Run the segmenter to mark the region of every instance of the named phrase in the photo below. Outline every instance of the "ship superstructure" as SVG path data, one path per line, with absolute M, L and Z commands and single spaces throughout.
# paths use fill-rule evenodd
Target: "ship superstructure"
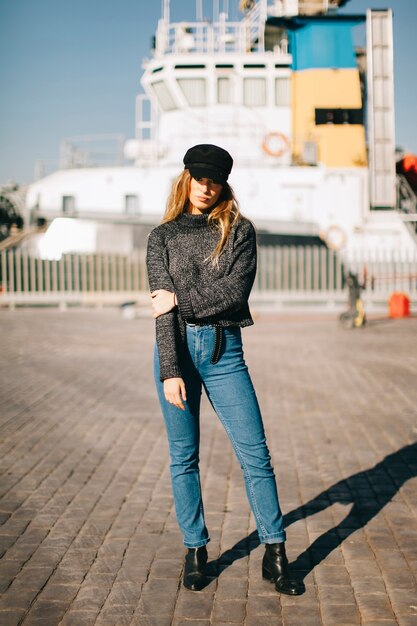
M 31 185 L 28 195 L 28 208 L 48 218 L 61 216 L 139 224 L 151 227 L 161 219 L 170 184 L 182 167 L 182 156 L 190 145 L 202 142 L 219 144 L 230 151 L 236 161 L 230 180 L 237 193 L 243 212 L 254 221 L 259 231 L 296 240 L 319 238 L 332 248 L 347 251 L 358 248 L 369 253 L 376 249 L 409 250 L 416 246 L 415 238 L 396 206 L 391 11 L 369 11 L 366 16 L 338 13 L 345 0 L 263 0 L 242 2 L 243 18 L 231 23 L 225 10 L 216 12 L 210 22 L 198 14 L 195 22 L 170 23 L 170 1 L 165 0 L 163 15 L 158 25 L 151 59 L 145 61 L 141 82 L 145 93 L 137 97 L 136 138 L 126 143 L 125 154 L 134 164 L 121 167 L 85 167 L 63 169 Z M 352 31 L 361 23 L 367 26 L 367 50 L 356 50 Z
M 147 145 L 142 135 L 138 150 L 138 164 L 145 163 L 149 155 L 158 155 L 178 162 L 184 150 L 197 137 L 210 136 L 213 141 L 225 142 L 241 164 L 257 162 L 266 166 L 299 165 L 315 165 L 319 162 L 330 167 L 366 166 L 366 155 L 361 78 L 351 32 L 355 25 L 365 20 L 365 16 L 327 15 L 289 15 L 284 12 L 296 4 L 277 2 L 270 6 L 263 0 L 253 6 L 241 22 L 228 23 L 223 12 L 216 23 L 200 23 L 170 24 L 167 14 L 160 22 L 157 31 L 153 58 L 145 64 L 142 85 L 162 114 L 157 132 Z M 139 136 L 146 127 L 139 122 Z M 301 3 L 299 8 L 308 7 L 307 3 Z M 317 9 L 320 3 L 313 4 Z

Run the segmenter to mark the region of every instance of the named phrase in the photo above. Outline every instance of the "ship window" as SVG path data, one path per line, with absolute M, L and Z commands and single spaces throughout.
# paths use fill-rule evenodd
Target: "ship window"
M 266 82 L 265 78 L 244 78 L 244 104 L 249 107 L 266 106 Z
M 201 78 L 178 78 L 177 80 L 180 87 L 189 106 L 204 106 L 206 103 L 206 80 Z
M 231 87 L 232 87 L 230 78 L 226 77 L 219 77 L 217 81 L 217 99 L 219 104 L 230 104 L 232 101 L 232 91 Z
M 275 102 L 276 106 L 290 106 L 291 98 L 290 81 L 289 77 L 279 77 L 275 79 Z
M 356 109 L 344 109 L 340 108 L 336 109 L 330 108 L 326 109 L 322 108 L 315 108 L 315 121 L 316 125 L 332 124 L 339 125 L 348 124 L 363 125 L 363 110 L 358 108 Z
M 158 101 L 160 108 L 164 111 L 169 111 L 177 108 L 174 100 L 167 86 L 164 81 L 159 81 L 152 84 L 153 89 Z
M 125 196 L 125 213 L 128 215 L 137 215 L 139 211 L 138 210 L 138 196 L 135 194 L 128 194 L 126 195 Z
M 178 64 L 176 66 L 175 64 L 175 69 L 192 69 L 190 70 L 199 69 L 205 69 L 206 66 L 201 64 L 188 65 Z
M 75 196 L 69 195 L 65 195 L 63 196 L 62 197 L 62 213 L 67 214 L 71 215 L 75 214 Z

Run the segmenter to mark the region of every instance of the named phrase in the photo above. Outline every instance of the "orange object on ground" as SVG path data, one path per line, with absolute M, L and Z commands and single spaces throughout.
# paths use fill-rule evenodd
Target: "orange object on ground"
M 390 295 L 389 301 L 389 318 L 397 318 L 408 317 L 410 314 L 410 300 L 408 296 L 404 293 L 399 292 L 395 292 Z

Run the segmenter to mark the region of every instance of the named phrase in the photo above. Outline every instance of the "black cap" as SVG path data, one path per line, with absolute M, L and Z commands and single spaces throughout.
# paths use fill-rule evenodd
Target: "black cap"
M 186 153 L 183 160 L 185 168 L 189 170 L 193 178 L 209 178 L 218 183 L 224 184 L 227 180 L 233 165 L 233 160 L 230 154 L 222 148 L 211 144 L 199 144 L 189 149 Z

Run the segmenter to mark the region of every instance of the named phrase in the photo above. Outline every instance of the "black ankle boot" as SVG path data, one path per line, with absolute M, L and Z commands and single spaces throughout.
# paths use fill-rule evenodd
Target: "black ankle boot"
M 273 544 L 265 544 L 265 552 L 262 565 L 262 574 L 263 578 L 271 582 L 275 583 L 275 587 L 278 592 L 290 595 L 297 595 L 301 594 L 298 584 L 290 578 L 288 563 L 284 543 L 275 543 Z
M 190 548 L 185 556 L 183 578 L 183 585 L 188 589 L 195 591 L 201 591 L 209 582 L 209 581 L 204 572 L 208 556 L 206 546 L 204 546 L 197 548 Z

